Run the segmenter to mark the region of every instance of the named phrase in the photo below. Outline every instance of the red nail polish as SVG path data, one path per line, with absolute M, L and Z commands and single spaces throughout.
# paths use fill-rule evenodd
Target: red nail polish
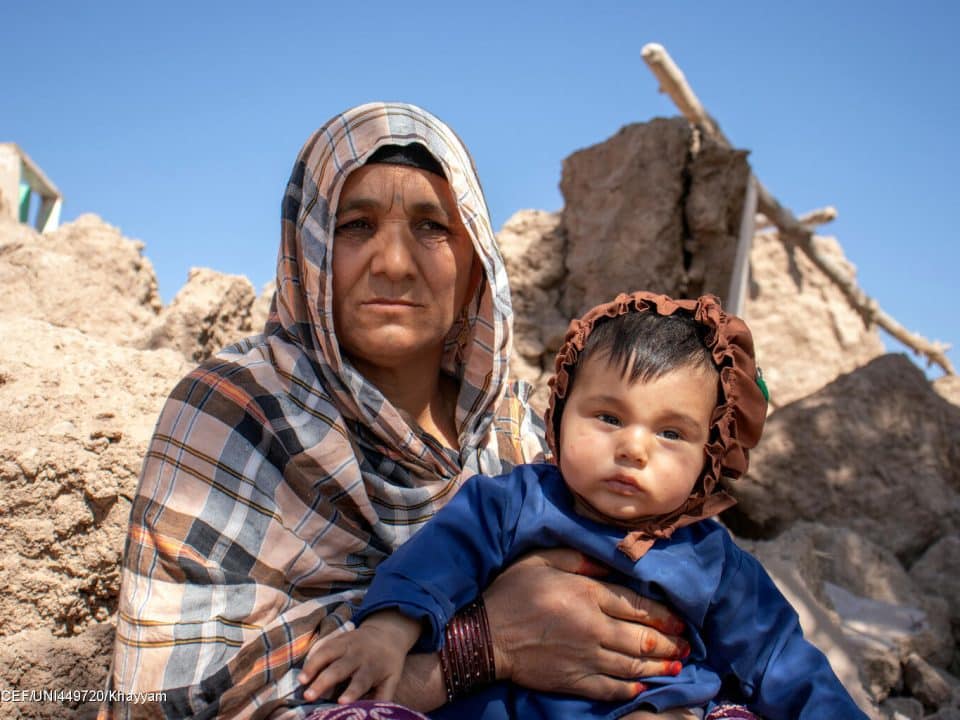
M 678 646 L 680 650 L 680 658 L 685 659 L 689 656 L 691 652 L 691 648 L 689 644 L 685 641 L 681 640 Z
M 678 675 L 681 671 L 683 666 L 681 662 L 677 661 L 673 661 L 669 666 L 668 675 L 674 676 Z
M 648 686 L 646 684 L 639 682 L 634 682 L 634 695 L 638 695 L 647 690 Z

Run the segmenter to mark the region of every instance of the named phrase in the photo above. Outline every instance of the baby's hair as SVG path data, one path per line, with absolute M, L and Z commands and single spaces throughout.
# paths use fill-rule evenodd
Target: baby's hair
M 551 419 L 554 438 L 560 438 L 563 412 L 568 398 L 575 385 L 578 371 L 589 358 L 601 358 L 631 383 L 655 380 L 671 371 L 681 368 L 716 368 L 706 341 L 709 329 L 705 324 L 699 323 L 688 313 L 680 311 L 664 317 L 651 309 L 643 312 L 630 312 L 611 318 L 597 318 L 574 365 L 567 368 L 568 381 L 564 398 L 555 398 Z M 720 391 L 718 382 L 718 403 L 720 400 Z
M 706 340 L 707 328 L 685 313 L 680 312 L 667 316 L 659 315 L 651 310 L 644 312 L 632 312 L 597 322 L 589 336 L 571 375 L 571 389 L 578 369 L 591 357 L 604 357 L 611 366 L 620 370 L 622 376 L 630 382 L 646 382 L 657 379 L 670 371 L 683 367 L 715 368 Z

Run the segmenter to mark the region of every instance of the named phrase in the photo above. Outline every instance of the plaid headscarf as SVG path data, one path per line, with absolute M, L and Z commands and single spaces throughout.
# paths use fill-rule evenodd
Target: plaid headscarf
M 543 450 L 542 426 L 525 404 L 528 389 L 507 387 L 512 312 L 507 278 L 472 160 L 457 136 L 433 115 L 411 105 L 375 102 L 338 115 L 313 134 L 301 150 L 284 197 L 276 292 L 264 334 L 239 342 L 200 366 L 176 386 L 164 408 L 151 441 L 132 508 L 125 556 L 110 690 L 167 693 L 161 705 L 114 703 L 102 708 L 101 718 L 165 714 L 171 717 L 303 717 L 295 675 L 314 639 L 347 623 L 379 563 L 415 532 L 455 493 L 465 479 L 476 473 L 497 474 L 517 463 L 538 459 Z M 484 272 L 484 282 L 448 335 L 441 369 L 461 382 L 455 419 L 460 443 L 459 454 L 445 449 L 402 416 L 340 353 L 333 323 L 331 274 L 336 205 L 344 180 L 380 146 L 423 144 L 440 161 Z

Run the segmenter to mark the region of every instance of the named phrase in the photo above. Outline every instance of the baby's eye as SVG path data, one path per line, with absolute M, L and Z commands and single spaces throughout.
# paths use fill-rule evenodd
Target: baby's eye
M 597 413 L 595 416 L 600 422 L 611 425 L 619 427 L 621 425 L 621 421 L 616 416 L 605 413 Z
M 666 439 L 671 440 L 682 440 L 682 434 L 675 430 L 669 429 L 667 430 L 662 430 L 659 434 Z

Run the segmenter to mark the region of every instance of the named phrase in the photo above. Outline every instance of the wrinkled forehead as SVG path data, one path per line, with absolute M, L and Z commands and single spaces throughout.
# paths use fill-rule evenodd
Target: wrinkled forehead
M 426 170 L 404 164 L 380 163 L 367 163 L 349 175 L 342 186 L 335 208 L 338 218 L 356 211 L 375 211 L 389 213 L 401 207 L 409 216 L 440 213 L 448 223 L 460 224 L 456 204 L 447 181 L 442 177 Z
M 390 146 L 406 147 L 415 144 L 422 146 L 436 162 L 436 167 L 448 180 L 458 203 L 469 203 L 479 190 L 479 183 L 474 172 L 472 160 L 457 136 L 449 127 L 429 113 L 415 106 L 400 104 L 375 103 L 352 109 L 334 118 L 317 131 L 301 152 L 301 158 L 319 196 L 335 201 L 346 177 Z M 419 158 L 424 164 L 430 160 Z

